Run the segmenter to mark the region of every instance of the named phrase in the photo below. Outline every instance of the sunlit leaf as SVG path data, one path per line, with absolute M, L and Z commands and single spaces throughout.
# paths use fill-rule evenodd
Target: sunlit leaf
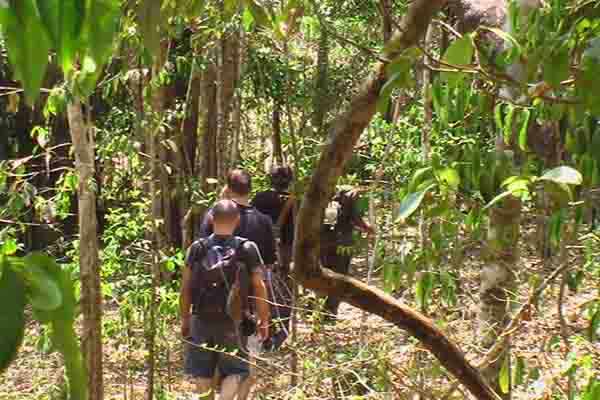
M 12 269 L 5 265 L 2 273 L 0 277 L 0 325 L 1 329 L 0 340 L 0 375 L 14 359 L 22 342 L 25 326 L 25 289 L 22 281 Z
M 460 183 L 460 177 L 458 172 L 456 169 L 448 167 L 437 173 L 438 179 L 454 190 L 458 190 Z
M 544 173 L 539 179 L 544 180 L 560 183 L 574 185 L 581 185 L 583 181 L 583 178 L 580 172 L 573 168 L 568 166 L 560 166 L 555 168 Z
M 435 185 L 430 185 L 425 189 L 421 191 L 407 195 L 405 199 L 401 203 L 396 222 L 400 222 L 405 220 L 416 211 L 422 202 L 425 196 Z
M 528 148 L 527 144 L 528 134 L 528 130 L 531 114 L 531 112 L 528 108 L 523 111 L 524 118 L 521 127 L 519 131 L 518 143 L 521 150 L 526 152 Z
M 442 60 L 445 63 L 455 67 L 463 67 L 471 63 L 474 51 L 473 41 L 471 35 L 466 35 L 451 43 L 446 51 Z M 456 85 L 464 77 L 464 73 L 456 72 L 445 72 L 441 72 L 441 79 L 447 82 L 451 85 Z
M 2 16 L 2 31 L 6 46 L 9 60 L 13 68 L 16 79 L 21 81 L 28 102 L 31 106 L 38 97 L 40 88 L 45 74 L 48 62 L 48 54 L 50 47 L 50 40 L 40 20 L 36 5 L 34 0 L 22 0 L 15 2 L 11 7 L 3 9 Z
M 500 372 L 498 377 L 500 390 L 504 393 L 509 393 L 510 387 L 510 369 L 509 362 L 510 358 L 507 354 L 503 361 Z
M 85 16 L 85 3 L 79 0 L 37 0 L 37 6 L 44 26 L 53 42 L 53 46 L 56 50 L 62 67 L 64 72 L 68 73 L 71 69 L 76 56 L 77 48 L 77 44 Z

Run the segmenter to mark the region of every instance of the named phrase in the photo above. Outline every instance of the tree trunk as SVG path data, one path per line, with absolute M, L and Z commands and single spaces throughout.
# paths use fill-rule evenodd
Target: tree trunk
M 319 42 L 317 65 L 317 75 L 315 85 L 313 105 L 314 103 L 314 110 L 312 123 L 314 131 L 320 136 L 325 135 L 325 120 L 328 109 L 329 71 L 329 52 L 330 48 L 329 39 L 329 34 L 327 31 L 325 26 L 321 26 L 321 30 Z
M 272 134 L 273 154 L 274 164 L 279 165 L 283 164 L 283 155 L 281 137 L 281 123 L 282 105 L 276 98 L 274 101 L 272 116 L 272 127 L 273 131 Z
M 83 317 L 83 327 L 82 344 L 88 375 L 88 400 L 103 400 L 102 323 L 102 302 L 98 248 L 98 238 L 96 208 L 96 198 L 94 177 L 95 165 L 95 144 L 93 130 L 86 124 L 81 104 L 77 99 L 67 105 L 67 109 L 71 138 L 75 156 L 76 169 L 79 176 L 78 188 L 80 273 L 81 285 L 81 305 Z
M 429 67 L 434 65 L 435 60 L 428 56 L 424 55 L 426 62 L 423 71 L 423 88 L 425 129 L 422 130 L 421 142 L 423 159 L 428 161 L 429 159 L 431 148 L 430 139 L 431 141 L 431 133 L 433 129 L 433 113 L 432 86 L 433 82 L 431 69 Z M 428 53 L 433 50 L 434 26 L 430 25 L 427 30 L 425 38 L 425 48 Z
M 147 311 L 148 321 L 146 325 L 146 342 L 148 354 L 147 359 L 147 375 L 146 400 L 153 400 L 155 388 L 156 353 L 157 308 L 158 308 L 157 292 L 162 280 L 162 269 L 160 263 L 160 253 L 166 249 L 168 240 L 166 224 L 168 220 L 165 216 L 172 210 L 166 207 L 171 203 L 167 199 L 170 194 L 168 177 L 164 168 L 166 162 L 165 147 L 161 145 L 162 138 L 161 129 L 161 122 L 164 112 L 165 95 L 164 88 L 152 85 L 150 112 L 146 115 L 147 121 L 147 149 L 149 157 L 150 182 L 149 187 L 152 204 L 151 224 L 152 258 L 152 275 L 150 304 Z M 162 43 L 160 53 L 155 59 L 152 69 L 152 80 L 157 79 L 165 63 L 169 47 Z
M 391 39 L 393 31 L 393 4 L 392 0 L 380 0 L 380 9 L 382 16 L 382 33 L 384 45 Z M 384 118 L 388 123 L 392 123 L 394 119 L 394 102 L 390 101 L 387 110 L 385 113 Z
M 514 270 L 519 258 L 518 250 L 519 228 L 521 209 L 521 200 L 514 197 L 508 197 L 498 206 L 491 208 L 489 216 L 488 241 L 489 253 L 487 263 L 481 271 L 481 277 L 480 298 L 481 302 L 479 335 L 482 339 L 484 348 L 490 348 L 499 339 L 499 335 L 510 320 L 510 297 L 516 292 Z M 502 339 L 504 343 L 504 351 L 486 368 L 485 373 L 489 383 L 497 393 L 501 393 L 499 383 L 500 372 L 503 364 L 509 360 L 510 355 L 509 346 L 509 335 Z M 510 398 L 510 389 L 508 393 L 503 394 L 503 398 Z
M 201 151 L 202 155 L 201 162 L 201 188 L 204 193 L 209 193 L 215 186 L 208 183 L 208 178 L 218 178 L 217 141 L 217 127 L 218 123 L 217 118 L 217 68 L 215 64 L 211 62 L 204 71 L 203 84 L 203 99 L 202 104 L 205 111 L 202 129 L 202 146 Z M 204 210 L 198 210 L 198 215 L 202 214 Z
M 355 279 L 319 267 L 319 242 L 323 210 L 333 194 L 335 185 L 361 134 L 372 119 L 376 112 L 376 105 L 381 89 L 386 82 L 385 65 L 380 63 L 371 78 L 366 81 L 351 103 L 348 111 L 342 114 L 334 121 L 330 139 L 323 150 L 312 177 L 300 209 L 294 244 L 294 274 L 301 284 L 324 295 L 337 297 L 363 310 L 378 315 L 414 336 L 440 360 L 441 364 L 461 382 L 477 399 L 484 400 L 498 398 L 479 373 L 465 358 L 459 348 L 448 339 L 439 328 L 435 327 L 428 319 L 381 291 L 367 286 Z M 445 0 L 419 0 L 411 3 L 407 14 L 401 23 L 400 29 L 391 40 L 393 44 L 385 55 L 386 59 L 393 59 L 409 48 L 416 45 L 418 41 L 424 34 L 432 18 L 446 2 Z
M 224 176 L 229 168 L 230 164 L 227 151 L 229 143 L 232 108 L 235 92 L 238 83 L 239 71 L 240 35 L 237 31 L 230 34 L 221 40 L 220 53 L 221 62 L 218 71 L 218 130 L 217 137 L 219 149 L 218 172 L 220 176 Z

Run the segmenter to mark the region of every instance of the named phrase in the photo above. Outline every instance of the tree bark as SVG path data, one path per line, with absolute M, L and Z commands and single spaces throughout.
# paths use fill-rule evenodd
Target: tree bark
M 201 162 L 201 188 L 204 193 L 209 193 L 214 186 L 209 184 L 207 180 L 210 178 L 218 178 L 217 143 L 217 127 L 218 123 L 217 118 L 217 66 L 213 63 L 209 64 L 204 72 L 202 93 L 204 98 L 202 104 L 205 111 L 202 129 L 202 146 L 201 151 L 202 155 Z M 198 215 L 202 214 L 204 210 L 198 210 Z
M 516 290 L 513 270 L 519 258 L 518 251 L 519 227 L 521 211 L 521 200 L 515 197 L 508 197 L 498 206 L 491 208 L 489 215 L 488 242 L 488 261 L 481 271 L 480 299 L 481 303 L 479 334 L 486 349 L 494 345 L 510 320 L 510 298 Z M 503 363 L 508 362 L 510 341 L 509 336 L 505 336 L 503 340 L 503 350 L 495 360 L 484 371 L 490 385 L 500 394 L 499 377 Z M 503 398 L 510 398 L 510 392 L 503 394 Z
M 150 167 L 150 180 L 149 187 L 152 204 L 151 224 L 152 256 L 152 275 L 150 304 L 147 311 L 148 321 L 146 328 L 146 343 L 148 352 L 147 361 L 147 375 L 146 400 L 153 400 L 155 388 L 156 352 L 157 310 L 158 305 L 157 292 L 162 280 L 162 269 L 160 263 L 160 253 L 166 249 L 168 241 L 167 230 L 167 215 L 170 211 L 170 193 L 168 176 L 164 168 L 166 162 L 165 147 L 161 145 L 161 123 L 164 112 L 165 95 L 164 88 L 152 85 L 151 101 L 149 115 L 146 115 L 147 121 L 147 145 Z M 168 50 L 168 46 L 162 43 L 160 53 L 155 59 L 152 69 L 152 80 L 157 79 L 166 61 Z
M 278 99 L 275 99 L 273 108 L 272 117 L 272 127 L 273 131 L 272 134 L 273 154 L 274 164 L 279 165 L 283 164 L 283 156 L 281 136 L 281 122 L 282 106 Z
M 82 345 L 88 376 L 88 400 L 103 400 L 102 323 L 102 299 L 100 283 L 100 273 L 98 249 L 98 238 L 96 208 L 96 197 L 94 177 L 95 165 L 95 143 L 93 131 L 86 123 L 80 101 L 75 100 L 67 105 L 67 109 L 71 138 L 75 156 L 76 169 L 79 176 L 78 188 L 80 273 L 81 285 L 81 305 L 83 317 L 83 336 Z
M 342 172 L 344 165 L 352 155 L 353 149 L 360 136 L 375 114 L 379 93 L 386 80 L 385 65 L 378 65 L 373 76 L 366 81 L 363 87 L 352 101 L 348 110 L 334 121 L 330 139 L 324 149 L 314 172 L 300 209 L 294 244 L 294 274 L 301 284 L 322 294 L 337 297 L 368 312 L 378 315 L 407 331 L 423 343 L 440 361 L 443 366 L 460 380 L 477 399 L 497 399 L 497 396 L 491 389 L 477 370 L 473 368 L 456 345 L 451 342 L 442 332 L 423 316 L 379 290 L 367 286 L 352 278 L 319 267 L 319 255 L 321 219 L 324 208 L 333 194 L 335 185 Z M 408 13 L 401 23 L 400 30 L 393 37 L 385 55 L 387 59 L 393 59 L 407 49 L 415 45 L 424 34 L 432 18 L 446 2 L 445 0 L 421 0 L 410 3 Z
M 393 19 L 392 15 L 393 9 L 393 4 L 392 0 L 380 0 L 380 9 L 382 16 L 382 32 L 383 40 L 384 44 L 388 42 L 391 38 L 393 33 Z M 389 123 L 393 122 L 394 118 L 394 104 L 396 104 L 392 101 L 389 103 L 387 111 L 385 112 L 384 119 Z
M 314 111 L 312 123 L 313 128 L 318 135 L 322 136 L 325 134 L 324 127 L 326 115 L 328 110 L 328 106 L 329 66 L 329 34 L 325 26 L 321 26 L 321 30 L 319 42 L 317 65 L 317 75 L 315 85 L 313 105 L 314 103 Z
M 235 90 L 238 83 L 239 71 L 240 33 L 237 31 L 230 34 L 221 40 L 220 55 L 221 60 L 218 72 L 218 130 L 217 137 L 219 149 L 218 172 L 220 176 L 224 176 L 229 168 L 230 162 L 227 151 L 230 133 L 232 107 L 234 100 Z

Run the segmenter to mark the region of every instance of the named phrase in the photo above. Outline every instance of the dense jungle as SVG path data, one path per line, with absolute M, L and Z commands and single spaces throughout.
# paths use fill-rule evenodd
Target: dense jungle
M 290 223 L 289 270 L 279 261 L 256 268 L 274 273 L 289 297 L 268 290 L 272 334 L 283 328 L 288 339 L 271 351 L 258 345 L 246 353 L 217 348 L 204 351 L 240 359 L 250 369 L 254 386 L 249 393 L 227 397 L 227 376 L 215 386 L 219 399 L 452 400 L 600 400 L 600 0 L 0 0 L 0 400 L 169 400 L 211 398 L 186 371 L 188 359 L 183 306 L 191 252 L 209 215 L 219 233 L 218 204 L 233 187 L 230 170 L 246 171 L 252 180 L 249 202 L 273 188 L 275 168 L 289 167 L 284 217 L 268 223 L 280 245 L 280 224 Z M 333 255 L 347 261 L 345 270 L 328 261 L 324 231 L 337 193 L 351 193 L 353 220 L 348 240 L 336 244 Z M 285 321 L 276 320 L 274 310 L 287 309 Z M 334 313 L 328 308 L 331 298 L 341 303 Z

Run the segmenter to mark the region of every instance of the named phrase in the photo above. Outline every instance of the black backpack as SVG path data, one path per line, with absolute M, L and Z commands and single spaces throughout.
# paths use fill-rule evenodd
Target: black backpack
M 233 317 L 229 302 L 232 289 L 238 285 L 242 318 L 249 316 L 249 307 L 248 298 L 250 291 L 250 279 L 248 269 L 239 259 L 239 251 L 247 240 L 239 237 L 233 237 L 225 246 L 215 245 L 210 237 L 197 240 L 192 246 L 197 247 L 191 260 L 192 274 L 191 286 L 193 307 L 196 314 L 227 315 Z

